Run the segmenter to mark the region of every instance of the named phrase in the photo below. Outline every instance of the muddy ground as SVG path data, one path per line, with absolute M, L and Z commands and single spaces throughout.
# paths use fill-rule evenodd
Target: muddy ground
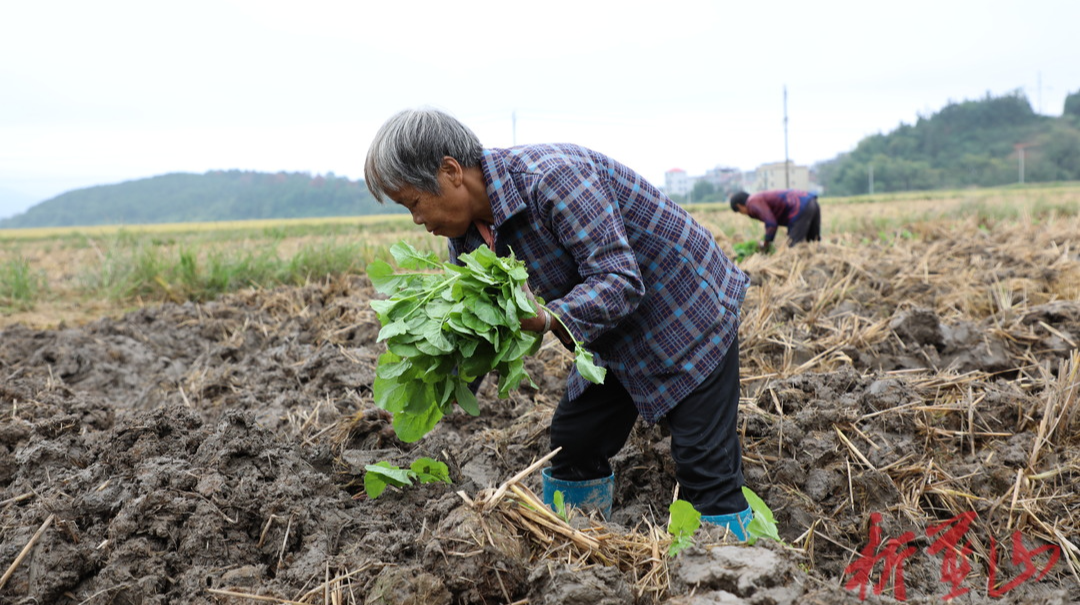
M 497 400 L 490 379 L 481 392 L 482 415 L 452 414 L 418 444 L 401 444 L 370 397 L 380 325 L 367 303 L 373 293 L 365 278 L 354 276 L 302 287 L 234 294 L 209 303 L 163 304 L 77 326 L 35 330 L 18 324 L 0 329 L 0 559 L 2 604 L 301 603 L 733 604 L 939 602 L 957 590 L 956 603 L 1079 603 L 1074 483 L 1079 479 L 1077 392 L 1080 300 L 1053 295 L 1055 284 L 1076 278 L 1080 260 L 1065 231 L 1043 257 L 1017 258 L 1009 235 L 959 247 L 947 233 L 925 234 L 904 253 L 931 255 L 948 265 L 918 277 L 893 244 L 825 244 L 748 263 L 754 283 L 744 309 L 742 430 L 747 483 L 773 508 L 783 541 L 738 546 L 716 531 L 699 533 L 696 546 L 677 556 L 609 566 L 555 541 L 546 543 L 497 512 L 468 504 L 547 454 L 547 424 L 571 358 L 550 341 L 527 367 L 537 386 Z M 607 532 L 631 537 L 665 525 L 675 486 L 667 439 L 660 428 L 639 425 L 616 461 L 616 505 Z M 447 462 L 454 482 L 395 489 L 372 501 L 362 494 L 363 467 L 381 459 L 404 467 L 420 455 Z M 912 536 L 896 550 L 903 576 L 881 583 L 888 561 L 877 561 L 862 596 L 846 571 L 867 545 L 876 513 L 885 539 Z M 972 549 L 956 560 L 937 550 L 929 528 L 970 511 L 978 515 L 964 538 Z M 1009 305 L 957 305 L 967 292 L 983 297 L 1024 279 L 1026 296 L 1013 295 Z M 643 566 L 661 571 L 659 584 L 643 582 Z M 1031 562 L 1015 560 L 1017 535 Z M 943 571 L 958 571 L 956 586 L 943 580 Z M 522 482 L 539 493 L 536 472 Z M 1048 544 L 1064 551 L 1055 562 Z

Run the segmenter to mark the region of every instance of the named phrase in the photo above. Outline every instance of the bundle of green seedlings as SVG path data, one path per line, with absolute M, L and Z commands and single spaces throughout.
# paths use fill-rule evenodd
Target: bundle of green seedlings
M 735 243 L 733 249 L 735 253 L 735 258 L 736 262 L 740 262 L 751 256 L 759 251 L 759 246 L 758 242 L 752 240 Z
M 406 242 L 399 242 L 389 250 L 399 268 L 379 259 L 368 266 L 367 273 L 375 289 L 390 298 L 370 302 L 382 325 L 377 341 L 386 343 L 387 352 L 379 357 L 373 388 L 375 404 L 393 414 L 393 427 L 400 440 L 413 443 L 428 433 L 456 404 L 472 416 L 481 413 L 471 384 L 491 372 L 498 373 L 498 394 L 502 399 L 523 383 L 536 387 L 524 368 L 525 358 L 538 350 L 544 334 L 520 330 L 521 318 L 535 317 L 543 304 L 525 293 L 528 273 L 523 263 L 512 256 L 499 257 L 485 245 L 459 257 L 460 265 L 442 261 L 433 253 L 421 253 Z M 591 382 L 602 383 L 607 370 L 594 364 L 593 355 L 579 342 L 575 342 L 575 366 Z M 560 323 L 558 316 L 544 307 Z

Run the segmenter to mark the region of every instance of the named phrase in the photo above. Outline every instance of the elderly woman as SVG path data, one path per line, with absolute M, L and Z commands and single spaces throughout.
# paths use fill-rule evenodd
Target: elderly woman
M 425 108 L 401 111 L 385 122 L 372 141 L 365 163 L 365 179 L 372 194 L 381 202 L 388 198 L 410 210 L 414 222 L 434 235 L 447 237 L 451 260 L 486 243 L 499 255 L 513 253 L 527 264 L 529 289 L 559 315 L 556 322 L 544 310 L 522 321 L 522 329 L 539 332 L 552 329 L 567 347 L 575 340 L 585 343 L 608 373 L 604 384 L 592 384 L 572 369 L 565 392 L 550 422 L 551 447 L 562 448 L 542 474 L 544 500 L 551 506 L 555 490 L 561 491 L 567 504 L 595 507 L 610 517 L 614 476 L 609 459 L 623 448 L 639 415 L 649 424 L 664 423 L 669 430 L 680 495 L 701 512 L 703 521 L 725 526 L 742 540 L 753 514 L 742 493 L 743 479 L 737 425 L 739 390 L 738 325 L 748 279 L 720 250 L 710 232 L 638 174 L 602 153 L 572 144 L 523 145 L 510 148 L 484 148 L 469 127 L 442 111 Z

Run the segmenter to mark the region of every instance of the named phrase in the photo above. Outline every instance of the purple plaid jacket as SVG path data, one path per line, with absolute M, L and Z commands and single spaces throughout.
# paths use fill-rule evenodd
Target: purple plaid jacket
M 568 143 L 486 150 L 481 165 L 493 210 L 496 253 L 504 256 L 512 253 L 527 264 L 530 288 L 554 310 L 571 331 L 630 393 L 641 416 L 650 424 L 658 421 L 715 370 L 738 333 L 739 311 L 750 279 L 718 248 L 711 233 L 637 173 L 601 153 Z M 450 257 L 454 260 L 485 242 L 475 226 L 462 237 L 450 239 Z M 567 381 L 568 396 L 573 401 L 590 384 L 573 369 Z

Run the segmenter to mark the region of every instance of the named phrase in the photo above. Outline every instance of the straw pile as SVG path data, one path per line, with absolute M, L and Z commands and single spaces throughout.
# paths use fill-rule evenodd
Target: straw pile
M 741 333 L 744 392 L 744 454 L 751 478 L 765 485 L 766 498 L 814 561 L 836 576 L 866 540 L 867 506 L 878 506 L 897 523 L 891 528 L 921 530 L 974 509 L 974 557 L 985 566 L 989 558 L 987 537 L 1002 539 L 1019 530 L 1027 540 L 1059 545 L 1067 570 L 1080 583 L 1079 496 L 1072 486 L 1080 475 L 1080 354 L 1076 348 L 1080 339 L 1080 220 L 1074 217 L 990 225 L 929 223 L 910 227 L 915 237 L 897 236 L 872 243 L 847 238 L 751 257 L 745 265 L 754 282 L 745 304 Z M 804 494 L 805 473 L 824 468 L 842 475 L 847 497 Z M 808 442 L 825 452 L 815 457 Z M 799 508 L 802 519 L 789 515 Z
M 595 518 L 584 519 L 584 527 L 578 528 L 570 523 L 571 518 L 555 514 L 522 481 L 541 467 L 557 452 L 552 452 L 509 479 L 497 488 L 480 492 L 474 500 L 463 492 L 458 493 L 468 504 L 481 512 L 492 511 L 497 512 L 505 524 L 516 529 L 534 545 L 540 547 L 532 549 L 534 560 L 554 559 L 581 566 L 602 565 L 615 567 L 632 577 L 638 598 L 645 597 L 658 602 L 666 593 L 669 581 L 666 552 L 671 543 L 671 536 L 662 529 L 646 521 L 644 530 L 621 531 L 596 522 Z

